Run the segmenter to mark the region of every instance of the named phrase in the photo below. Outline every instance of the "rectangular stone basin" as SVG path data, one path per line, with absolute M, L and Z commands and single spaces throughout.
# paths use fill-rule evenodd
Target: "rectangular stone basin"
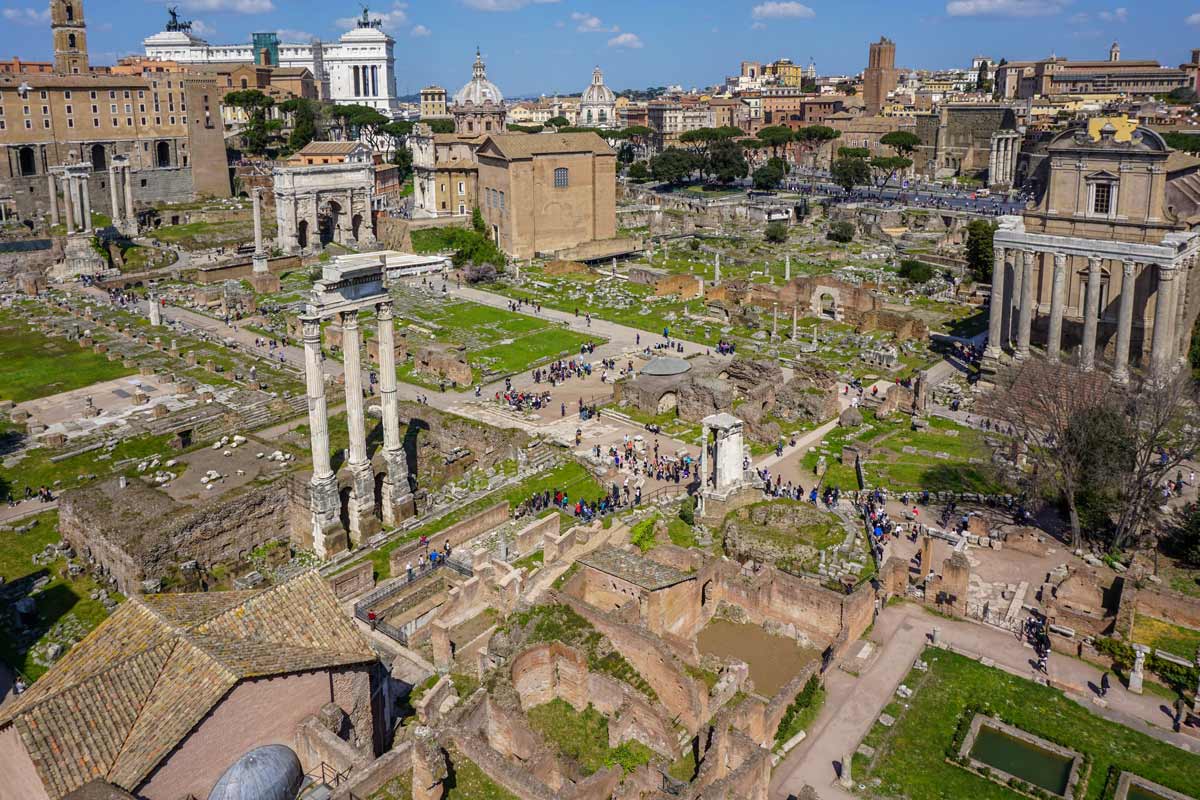
M 1078 754 L 984 715 L 976 715 L 970 731 L 961 748 L 960 755 L 968 755 L 975 770 L 985 768 L 1006 784 L 1010 778 L 1015 778 L 1059 796 L 1067 797 L 1078 777 L 1078 768 L 1082 760 Z
M 1122 772 L 1113 800 L 1193 800 L 1193 798 L 1160 785 L 1129 772 Z

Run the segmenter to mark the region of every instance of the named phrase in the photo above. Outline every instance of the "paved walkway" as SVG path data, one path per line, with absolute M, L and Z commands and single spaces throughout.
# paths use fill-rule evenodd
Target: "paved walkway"
M 846 753 L 853 753 L 924 647 L 933 628 L 937 626 L 942 644 L 972 657 L 988 656 L 998 668 L 1029 679 L 1043 677 L 1033 669 L 1034 651 L 1007 632 L 984 625 L 936 617 L 911 602 L 885 608 L 879 615 L 869 639 L 880 647 L 876 660 L 857 678 L 837 668 L 826 676 L 827 701 L 805 740 L 776 767 L 772 779 L 770 797 L 783 800 L 808 784 L 816 788 L 823 800 L 853 798 L 836 783 L 838 766 Z M 1155 695 L 1134 695 L 1114 680 L 1106 699 L 1095 698 L 1102 671 L 1082 661 L 1056 654 L 1049 661 L 1049 683 L 1095 713 L 1191 752 L 1200 752 L 1200 740 L 1172 732 L 1169 704 Z
M 49 502 L 43 502 L 36 498 L 23 500 L 12 506 L 5 504 L 0 506 L 0 524 L 6 524 L 13 523 L 25 518 L 39 514 L 46 511 L 57 509 L 58 505 L 57 498 Z

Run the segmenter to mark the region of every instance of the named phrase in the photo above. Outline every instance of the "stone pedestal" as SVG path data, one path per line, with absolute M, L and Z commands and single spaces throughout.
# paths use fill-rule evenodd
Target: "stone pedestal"
M 108 272 L 109 268 L 107 262 L 96 250 L 93 246 L 91 233 L 74 233 L 67 236 L 65 250 L 65 259 L 59 277 L 69 280 L 84 276 L 99 276 Z
M 340 518 L 340 502 L 336 477 L 331 475 L 319 479 L 315 474 L 308 485 L 308 497 L 311 525 L 312 547 L 319 558 L 326 559 L 348 548 L 348 540 Z

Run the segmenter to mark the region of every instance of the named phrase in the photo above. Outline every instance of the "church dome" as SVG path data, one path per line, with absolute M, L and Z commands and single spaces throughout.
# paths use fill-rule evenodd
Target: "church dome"
M 468 104 L 481 105 L 489 102 L 498 105 L 503 103 L 504 99 L 502 94 L 498 87 L 487 79 L 485 66 L 478 50 L 473 67 L 473 75 L 471 80 L 456 92 L 453 99 L 454 105 L 464 105 Z
M 287 746 L 275 744 L 258 747 L 248 751 L 223 773 L 209 794 L 208 800 L 295 800 L 303 782 L 303 771 L 297 755 Z
M 615 104 L 616 98 L 614 93 L 604 84 L 602 72 L 598 66 L 594 69 L 592 82 L 583 93 L 581 103 L 602 105 L 607 104 Z

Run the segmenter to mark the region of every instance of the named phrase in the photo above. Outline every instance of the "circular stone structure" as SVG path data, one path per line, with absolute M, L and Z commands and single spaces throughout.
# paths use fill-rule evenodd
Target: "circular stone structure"
M 243 755 L 223 773 L 208 796 L 208 800 L 295 800 L 303 782 L 303 772 L 299 759 L 292 749 L 284 745 L 273 744 L 252 749 Z
M 693 366 L 686 360 L 678 357 L 662 356 L 653 359 L 640 371 L 640 375 L 663 377 L 681 375 L 690 371 Z

